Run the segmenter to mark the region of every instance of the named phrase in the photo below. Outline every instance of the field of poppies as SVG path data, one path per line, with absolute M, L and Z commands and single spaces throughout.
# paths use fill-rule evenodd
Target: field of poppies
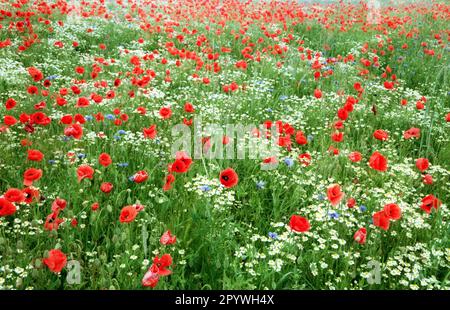
M 0 13 L 0 289 L 390 289 L 450 289 L 450 211 L 447 205 L 450 195 L 450 28 L 450 4 L 445 1 L 331 1 L 319 3 L 312 1 L 158 0 L 1 0 Z

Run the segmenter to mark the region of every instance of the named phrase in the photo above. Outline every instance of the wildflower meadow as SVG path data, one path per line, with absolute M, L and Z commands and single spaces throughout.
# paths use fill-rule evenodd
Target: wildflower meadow
M 123 289 L 164 290 L 450 290 L 450 60 L 450 5 L 448 1 L 392 1 L 144 0 L 0 0 L 0 290 L 106 290 Z

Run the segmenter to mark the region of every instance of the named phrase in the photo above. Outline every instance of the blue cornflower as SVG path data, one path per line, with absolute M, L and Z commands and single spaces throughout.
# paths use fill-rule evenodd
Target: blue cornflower
M 329 214 L 330 218 L 335 219 L 337 219 L 339 217 L 339 213 L 338 213 L 334 211 L 333 212 L 329 212 Z
M 134 176 L 134 175 L 131 176 L 127 179 L 131 182 L 134 182 L 135 177 Z
M 257 189 L 264 189 L 266 184 L 264 181 L 258 181 L 256 184 Z
M 288 157 L 284 159 L 284 162 L 289 168 L 293 166 L 294 164 L 294 160 L 292 158 Z
M 367 209 L 365 205 L 361 205 L 359 208 L 361 212 L 365 212 Z
M 283 95 L 278 98 L 282 101 L 283 101 L 287 99 L 289 97 L 285 95 Z
M 92 121 L 94 119 L 93 116 L 90 115 L 86 115 L 85 117 L 86 121 Z
M 129 164 L 125 162 L 123 163 L 117 163 L 117 166 L 120 167 L 127 167 Z
M 111 114 L 107 114 L 105 117 L 109 120 L 114 120 L 115 118 L 115 116 Z
M 266 111 L 271 113 L 272 112 L 274 111 L 270 108 L 267 108 Z
M 86 158 L 86 154 L 82 153 L 80 153 L 76 156 L 80 159 L 82 159 Z
M 323 194 L 319 194 L 318 196 L 318 200 L 322 200 L 321 201 L 325 200 L 325 196 Z
M 200 190 L 202 190 L 204 192 L 210 191 L 211 189 L 211 187 L 207 185 L 202 185 L 201 187 L 200 185 Z
M 314 140 L 314 135 L 310 134 L 307 136 L 307 141 L 310 142 Z
M 277 239 L 278 237 L 278 235 L 277 234 L 273 232 L 269 232 L 268 235 L 269 237 L 273 239 Z
M 122 138 L 119 136 L 115 135 L 112 137 L 116 140 L 120 140 Z
M 58 78 L 61 76 L 56 75 L 52 75 L 46 78 L 48 80 L 53 80 Z
M 120 129 L 117 133 L 121 135 L 127 134 L 126 133 L 126 131 L 121 129 L 121 131 Z
M 52 165 L 56 163 L 56 160 L 48 160 L 48 163 Z

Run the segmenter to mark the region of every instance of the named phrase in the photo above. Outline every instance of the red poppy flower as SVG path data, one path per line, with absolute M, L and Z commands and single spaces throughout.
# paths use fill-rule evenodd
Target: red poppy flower
M 59 214 L 59 212 L 65 209 L 67 205 L 67 201 L 65 200 L 60 198 L 56 198 L 52 204 L 52 206 L 51 208 L 54 213 Z
M 49 250 L 48 257 L 43 259 L 43 262 L 52 272 L 57 273 L 61 272 L 61 270 L 65 267 L 67 262 L 67 258 L 65 254 L 61 251 L 58 249 Z
M 406 139 L 416 138 L 420 138 L 420 129 L 418 128 L 414 128 L 414 127 L 407 130 L 403 133 L 403 137 Z
M 355 232 L 354 237 L 353 237 L 356 242 L 360 244 L 365 244 L 366 240 L 366 237 L 367 233 L 366 228 L 360 228 L 359 230 Z
M 389 135 L 388 134 L 386 131 L 379 129 L 374 132 L 373 137 L 378 140 L 384 141 L 388 140 Z
M 423 210 L 427 213 L 431 213 L 431 209 L 434 208 L 437 210 L 441 204 L 441 201 L 433 195 L 431 194 L 429 195 L 428 195 L 422 199 L 422 203 L 420 207 Z
M 148 178 L 148 174 L 145 170 L 141 170 L 141 171 L 136 172 L 133 177 L 133 181 L 136 183 L 141 183 L 145 182 Z
M 144 137 L 147 138 L 153 139 L 155 138 L 157 134 L 156 125 L 152 125 L 148 128 L 144 128 L 143 131 Z
M 175 180 L 175 176 L 172 174 L 170 174 L 166 176 L 166 181 L 163 187 L 163 190 L 166 191 L 170 190 L 172 188 L 172 184 Z
M 159 280 L 160 277 L 158 273 L 159 269 L 155 264 L 152 264 L 152 265 L 145 274 L 142 280 L 142 285 L 145 287 L 151 287 L 153 288 L 158 284 Z
M 349 208 L 353 208 L 356 204 L 356 200 L 353 198 L 349 198 L 347 201 L 347 207 Z
M 185 112 L 190 113 L 194 113 L 195 111 L 195 110 L 192 104 L 188 102 L 186 104 L 185 102 L 184 108 Z
M 343 132 L 336 132 L 338 133 L 333 133 L 331 137 L 334 142 L 342 142 L 343 140 L 343 136 L 344 136 Z
M 361 161 L 362 157 L 361 153 L 356 151 L 352 152 L 348 155 L 349 159 L 353 162 L 357 162 Z
M 309 166 L 311 162 L 311 155 L 308 153 L 303 153 L 298 156 L 299 161 L 302 166 Z
M 158 274 L 161 276 L 167 276 L 171 274 L 172 272 L 171 270 L 165 269 L 170 266 L 171 266 L 172 262 L 172 258 L 170 254 L 164 254 L 160 257 L 162 258 L 156 257 L 154 258 L 153 262 L 158 268 Z
M 91 210 L 94 211 L 98 210 L 99 206 L 99 203 L 97 202 L 93 203 L 91 206 Z
M 310 230 L 310 224 L 308 220 L 304 217 L 297 215 L 292 215 L 290 219 L 290 221 L 289 225 L 292 230 L 298 232 L 306 232 Z
M 227 168 L 221 172 L 219 177 L 221 184 L 225 186 L 226 188 L 230 188 L 236 186 L 238 182 L 239 179 L 237 173 L 231 168 Z
M 381 154 L 377 151 L 375 151 L 372 155 L 369 160 L 369 165 L 372 169 L 380 171 L 386 171 L 388 166 L 387 165 L 387 159 Z
M 84 178 L 91 179 L 92 181 L 94 173 L 94 169 L 88 165 L 81 165 L 77 170 L 77 174 L 78 182 L 81 182 Z
M 83 134 L 83 129 L 81 125 L 77 124 L 73 124 L 73 125 L 68 126 L 64 131 L 65 136 L 71 136 L 76 139 L 81 139 L 81 138 Z
M 175 243 L 176 241 L 176 236 L 173 236 L 170 231 L 169 229 L 168 231 L 164 232 L 160 239 L 160 243 L 164 245 L 170 245 Z
M 27 159 L 31 161 L 38 161 L 38 162 L 42 160 L 44 156 L 40 151 L 36 150 L 28 150 L 28 155 Z
M 75 107 L 79 108 L 84 107 L 86 107 L 90 105 L 89 100 L 89 99 L 84 97 L 80 97 L 79 99 L 78 97 L 77 103 Z
M 7 198 L 0 197 L 0 217 L 4 217 L 13 215 L 16 211 L 17 210 L 15 205 L 11 202 L 6 199 Z
M 42 170 L 40 169 L 30 168 L 25 171 L 23 176 L 24 178 L 23 184 L 26 186 L 31 186 L 35 180 L 36 181 L 39 180 L 42 176 Z
M 10 98 L 5 102 L 5 106 L 7 110 L 9 110 L 13 109 L 16 106 L 17 102 L 12 98 Z
M 38 69 L 34 67 L 30 67 L 29 69 L 28 67 L 28 72 L 35 82 L 37 82 L 43 79 L 43 73 Z
M 341 190 L 340 186 L 337 184 L 330 186 L 327 190 L 327 196 L 330 202 L 333 206 L 336 206 L 340 202 L 344 195 L 344 194 Z
M 389 217 L 384 210 L 383 210 L 373 214 L 373 224 L 378 227 L 379 227 L 384 230 L 388 230 L 389 228 L 390 223 L 390 219 Z
M 428 169 L 429 165 L 429 163 L 428 159 L 424 158 L 420 158 L 416 160 L 416 167 L 422 172 L 423 172 Z
M 25 203 L 30 204 L 35 200 L 37 201 L 39 199 L 40 195 L 38 190 L 34 188 L 30 187 L 28 187 L 22 190 L 25 196 Z
M 295 139 L 298 144 L 302 145 L 306 145 L 308 142 L 306 137 L 305 137 L 303 132 L 299 130 L 296 134 Z
M 429 185 L 433 184 L 433 179 L 431 175 L 427 174 L 425 175 L 423 175 L 423 183 Z
M 106 167 L 112 164 L 112 160 L 109 154 L 105 153 L 103 153 L 99 155 L 99 159 L 98 160 L 100 165 L 104 166 L 102 167 Z
M 397 220 L 401 218 L 401 210 L 399 206 L 396 204 L 392 203 L 384 206 L 384 209 L 383 209 L 387 216 L 392 220 Z
M 104 193 L 110 193 L 112 191 L 113 187 L 112 183 L 108 182 L 103 182 L 100 187 L 100 190 Z
M 322 98 L 322 91 L 319 89 L 315 89 L 314 92 L 314 97 L 318 99 Z
M 188 171 L 188 167 L 185 164 L 181 159 L 177 159 L 171 164 L 170 169 L 171 172 L 182 173 L 184 173 Z
M 8 126 L 12 126 L 16 124 L 17 123 L 17 119 L 12 116 L 8 115 L 5 115 L 4 118 L 4 124 Z
M 160 109 L 159 114 L 163 119 L 167 119 L 171 117 L 172 113 L 172 110 L 168 107 L 164 107 Z
M 3 196 L 3 198 L 4 198 L 10 202 L 17 203 L 23 202 L 25 200 L 25 196 L 23 192 L 19 189 L 15 188 L 11 188 L 7 190 Z
M 129 223 L 133 221 L 136 217 L 138 213 L 137 209 L 133 206 L 125 206 L 121 211 L 119 219 L 121 223 Z
M 344 121 L 348 118 L 349 113 L 346 109 L 342 108 L 340 108 L 339 110 L 338 108 L 338 112 L 337 114 L 339 118 L 340 119 Z

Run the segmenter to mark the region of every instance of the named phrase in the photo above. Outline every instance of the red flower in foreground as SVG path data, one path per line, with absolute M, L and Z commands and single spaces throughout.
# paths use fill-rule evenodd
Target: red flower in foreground
M 176 241 L 176 236 L 173 236 L 170 231 L 169 229 L 168 231 L 164 232 L 160 239 L 160 243 L 164 245 L 170 245 L 175 243 Z
M 38 162 L 42 160 L 44 156 L 40 151 L 36 150 L 29 150 L 27 151 L 28 155 L 27 159 L 31 161 L 38 161 Z
M 144 128 L 143 131 L 143 133 L 145 138 L 153 139 L 155 138 L 157 134 L 156 125 L 152 125 L 148 128 Z
M 10 202 L 17 203 L 23 202 L 25 200 L 25 196 L 23 192 L 19 189 L 15 188 L 9 188 L 5 193 L 3 198 L 4 198 Z
M 0 217 L 4 217 L 12 215 L 16 212 L 16 206 L 11 202 L 2 197 L 0 199 Z
M 133 177 L 133 181 L 136 183 L 141 183 L 145 182 L 148 178 L 148 174 L 145 170 L 141 170 L 137 172 L 136 172 Z
M 429 185 L 433 184 L 433 177 L 429 174 L 425 174 L 427 175 L 423 175 L 423 183 Z
M 305 232 L 310 230 L 310 224 L 308 220 L 304 217 L 297 215 L 292 215 L 289 225 L 292 230 L 298 232 Z
M 108 182 L 103 182 L 100 187 L 100 190 L 104 193 L 110 193 L 112 191 L 113 187 L 112 183 Z
M 109 154 L 105 153 L 101 153 L 98 160 L 99 162 L 99 164 L 105 167 L 109 166 L 112 162 L 112 160 Z
M 157 284 L 161 276 L 168 276 L 173 272 L 165 268 L 169 267 L 172 263 L 172 258 L 169 254 L 165 254 L 160 257 L 162 258 L 156 257 L 154 258 L 152 266 L 149 269 L 144 276 L 142 280 L 142 285 L 146 287 L 155 287 Z
M 431 213 L 431 209 L 434 208 L 437 210 L 440 205 L 441 205 L 441 201 L 433 195 L 431 194 L 429 195 L 428 195 L 422 199 L 422 203 L 420 207 L 423 210 L 427 213 Z
M 399 206 L 396 204 L 392 203 L 384 206 L 384 209 L 383 209 L 387 216 L 392 220 L 397 220 L 401 218 L 401 210 Z
M 379 227 L 384 230 L 388 230 L 389 228 L 390 223 L 390 219 L 389 217 L 384 210 L 383 210 L 373 214 L 373 224 L 378 227 Z
M 317 100 L 318 99 L 322 98 L 322 91 L 319 89 L 315 89 L 314 92 L 314 96 Z
M 327 189 L 327 195 L 330 202 L 333 206 L 336 206 L 340 202 L 344 195 L 344 193 L 340 191 L 342 190 L 338 184 L 334 184 L 336 185 L 333 185 Z
M 52 204 L 52 208 L 51 206 L 52 211 L 56 213 L 57 214 L 61 211 L 65 209 L 67 205 L 67 204 L 66 200 L 60 198 L 56 198 Z
M 28 72 L 35 82 L 37 82 L 43 79 L 43 73 L 38 69 L 34 67 L 30 67 L 29 69 L 28 67 Z
M 355 151 L 353 152 L 352 152 L 348 155 L 349 159 L 353 162 L 357 162 L 361 161 L 362 157 L 361 153 L 360 153 L 356 151 Z
M 420 129 L 418 128 L 410 128 L 403 133 L 403 137 L 406 139 L 416 138 L 420 138 Z
M 121 223 L 128 223 L 133 221 L 136 217 L 138 213 L 138 211 L 135 206 L 125 206 L 121 211 L 119 219 Z
M 39 180 L 42 176 L 42 170 L 40 169 L 30 168 L 25 171 L 23 176 L 24 178 L 23 184 L 26 186 L 31 186 L 35 180 L 36 181 Z
M 83 134 L 83 129 L 81 125 L 77 124 L 73 124 L 73 125 L 68 126 L 64 131 L 65 136 L 70 136 L 76 139 L 81 139 L 81 138 Z
M 231 168 L 227 168 L 221 172 L 219 177 L 220 179 L 221 184 L 228 188 L 235 187 L 233 186 L 237 185 L 239 179 L 237 173 Z
M 61 251 L 58 249 L 54 249 L 49 251 L 48 257 L 43 259 L 43 262 L 52 272 L 57 273 L 61 272 L 61 270 L 65 267 L 67 262 L 67 258 L 65 254 Z
M 366 240 L 366 237 L 367 233 L 366 228 L 360 228 L 354 235 L 354 240 L 360 244 L 365 244 Z
M 172 174 L 170 174 L 166 176 L 166 181 L 163 187 L 163 190 L 166 191 L 170 190 L 172 188 L 172 184 L 175 180 L 175 176 Z
M 356 204 L 356 200 L 353 198 L 349 198 L 347 201 L 347 207 L 349 208 L 353 208 Z
M 167 119 L 171 117 L 172 113 L 172 110 L 168 107 L 164 107 L 160 109 L 159 114 L 163 119 Z
M 77 170 L 77 174 L 78 182 L 80 182 L 84 179 L 86 178 L 89 179 L 93 179 L 94 171 L 94 169 L 88 165 L 81 165 Z
M 378 140 L 384 141 L 388 140 L 388 136 L 389 137 L 387 132 L 383 130 L 379 129 L 374 132 L 373 137 Z
M 372 169 L 383 172 L 387 170 L 387 160 L 383 155 L 376 151 L 375 151 L 372 155 L 369 160 L 369 165 Z
M 420 158 L 416 160 L 416 167 L 422 172 L 423 172 L 428 169 L 429 165 L 429 163 L 428 159 L 424 158 Z

